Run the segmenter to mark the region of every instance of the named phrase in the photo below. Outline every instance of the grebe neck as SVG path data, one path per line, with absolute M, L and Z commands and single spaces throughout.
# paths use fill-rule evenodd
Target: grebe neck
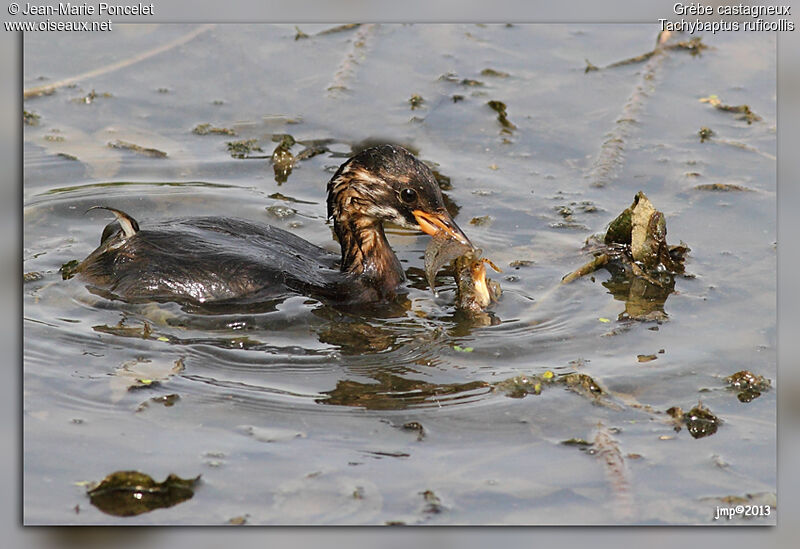
M 334 228 L 342 249 L 341 271 L 367 279 L 374 286 L 383 288 L 388 291 L 394 290 L 405 278 L 401 264 L 387 241 L 381 221 L 364 216 L 338 216 L 334 221 Z

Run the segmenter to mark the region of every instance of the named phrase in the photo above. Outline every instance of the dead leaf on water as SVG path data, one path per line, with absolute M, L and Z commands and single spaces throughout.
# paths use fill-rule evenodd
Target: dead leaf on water
M 736 118 L 747 121 L 748 125 L 755 121 L 760 121 L 761 117 L 752 112 L 749 106 L 745 104 L 732 106 L 722 103 L 718 96 L 713 94 L 709 96 L 701 98 L 699 102 L 707 103 L 719 110 L 730 112 L 740 115 Z
M 711 184 L 703 184 L 695 186 L 694 190 L 706 191 L 725 192 L 745 191 L 746 193 L 753 190 L 741 185 L 726 183 L 713 183 Z
M 236 131 L 232 129 L 223 127 L 216 127 L 209 123 L 204 123 L 196 126 L 191 132 L 197 135 L 207 135 L 212 134 L 221 135 L 236 136 Z
M 115 516 L 134 516 L 161 508 L 167 508 L 192 498 L 194 494 L 194 489 L 201 476 L 185 479 L 171 473 L 162 483 L 155 482 L 149 475 L 136 471 L 119 471 L 109 475 L 93 488 L 87 491 L 92 504 L 104 513 Z
M 670 408 L 665 412 L 672 417 L 675 424 L 674 426 L 676 431 L 680 430 L 681 426 L 685 425 L 691 436 L 696 439 L 706 437 L 712 435 L 717 432 L 722 420 L 715 415 L 706 407 L 699 403 L 687 412 L 683 412 L 681 408 L 676 406 Z
M 657 210 L 643 193 L 639 192 L 635 197 L 633 203 L 611 222 L 601 244 L 596 237 L 587 242 L 587 249 L 592 250 L 594 258 L 575 271 L 563 276 L 563 285 L 603 267 L 612 274 L 612 278 L 602 284 L 619 300 L 626 302 L 626 311 L 620 315 L 621 319 L 650 320 L 660 321 L 668 318 L 663 308 L 666 299 L 674 290 L 675 274 L 683 273 L 685 256 L 689 249 L 686 245 L 668 246 L 666 242 L 667 227 L 663 213 Z
M 108 146 L 113 149 L 117 149 L 129 151 L 145 156 L 153 158 L 167 158 L 167 153 L 157 149 L 146 147 L 133 143 L 121 140 L 114 140 L 109 142 L 108 141 Z
M 771 385 L 771 381 L 763 376 L 754 374 L 747 370 L 743 370 L 725 378 L 731 389 L 738 391 L 737 398 L 744 403 L 749 402 L 760 396 L 762 392 L 770 389 Z

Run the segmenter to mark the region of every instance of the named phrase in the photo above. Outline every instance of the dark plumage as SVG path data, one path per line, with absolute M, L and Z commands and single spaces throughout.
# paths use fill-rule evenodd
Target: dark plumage
M 294 293 L 308 295 L 328 301 L 347 303 L 370 302 L 391 299 L 404 279 L 404 273 L 384 234 L 383 223 L 388 222 L 434 234 L 443 231 L 464 242 L 469 242 L 445 209 L 441 193 L 430 169 L 403 148 L 383 145 L 362 151 L 343 164 L 328 183 L 328 213 L 342 249 L 340 258 L 282 229 L 245 220 L 219 217 L 178 218 L 139 225 L 135 220 L 123 212 L 109 208 L 119 219 L 105 228 L 101 245 L 80 264 L 78 272 L 90 285 L 118 298 L 130 301 L 156 300 L 195 303 L 255 303 L 274 299 Z

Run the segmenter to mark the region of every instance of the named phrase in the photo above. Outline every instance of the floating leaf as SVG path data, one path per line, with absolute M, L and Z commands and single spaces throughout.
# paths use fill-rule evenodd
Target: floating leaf
M 737 398 L 742 402 L 749 402 L 761 395 L 761 392 L 768 390 L 771 385 L 771 381 L 763 376 L 754 374 L 747 370 L 743 370 L 724 378 L 731 388 L 738 391 Z
M 228 128 L 220 127 L 216 127 L 209 123 L 204 123 L 196 126 L 191 132 L 197 135 L 207 135 L 212 134 L 234 136 L 236 135 L 236 131 Z
M 23 121 L 25 125 L 34 126 L 38 125 L 41 116 L 31 111 L 23 110 Z
M 485 226 L 491 224 L 492 220 L 492 217 L 488 215 L 483 216 L 475 217 L 470 220 L 470 225 L 481 226 Z
M 98 97 L 107 98 L 112 97 L 112 94 L 107 92 L 99 93 L 98 94 L 93 88 L 87 95 L 71 99 L 72 101 L 77 103 L 84 104 L 92 104 Z
M 233 158 L 244 159 L 254 151 L 263 152 L 262 148 L 258 146 L 258 139 L 253 138 L 244 140 L 229 142 L 226 143 L 227 149 Z
M 560 444 L 568 446 L 572 446 L 587 447 L 592 446 L 592 443 L 584 439 L 576 438 L 572 438 L 565 440 L 561 441 Z
M 683 416 L 684 421 L 691 436 L 696 439 L 712 435 L 716 432 L 721 422 L 719 418 L 712 413 L 709 409 L 699 404 Z
M 164 395 L 152 398 L 142 403 L 137 407 L 136 412 L 141 412 L 150 407 L 150 403 L 161 404 L 165 407 L 171 407 L 175 404 L 180 400 L 180 396 L 177 394 L 171 394 L 167 395 Z
M 492 100 L 487 103 L 489 107 L 493 110 L 498 113 L 497 119 L 500 124 L 503 128 L 503 132 L 507 133 L 511 133 L 511 130 L 517 129 L 515 125 L 508 120 L 507 113 L 507 108 L 505 104 L 500 101 Z
M 717 95 L 712 95 L 700 99 L 699 102 L 707 103 L 719 110 L 740 114 L 738 118 L 747 121 L 748 124 L 752 124 L 753 121 L 760 121 L 761 117 L 755 114 L 747 104 L 733 106 L 724 104 L 723 104 Z
M 24 273 L 23 278 L 23 282 L 26 283 L 37 281 L 43 279 L 44 275 L 40 272 L 32 272 Z
M 167 158 L 167 153 L 157 149 L 144 147 L 133 143 L 117 139 L 108 143 L 108 147 L 115 149 L 119 149 L 126 150 L 150 157 L 155 158 Z
M 490 68 L 486 68 L 481 71 L 481 76 L 487 76 L 501 78 L 506 78 L 510 76 L 507 72 L 500 71 Z
M 689 249 L 682 242 L 680 246 L 668 246 L 666 242 L 667 227 L 663 213 L 657 210 L 643 193 L 639 192 L 635 197 L 633 203 L 611 222 L 601 244 L 593 237 L 588 245 L 595 257 L 575 271 L 564 276 L 561 284 L 568 283 L 601 267 L 606 268 L 613 276 L 602 284 L 609 289 L 616 299 L 625 301 L 626 309 L 622 316 L 639 320 L 662 320 L 667 318 L 662 306 L 674 289 L 674 275 L 684 272 L 684 258 Z
M 200 474 L 196 478 L 184 479 L 171 473 L 162 483 L 156 482 L 148 475 L 135 471 L 119 471 L 109 475 L 95 487 L 87 491 L 92 504 L 104 513 L 115 516 L 134 516 L 161 508 L 167 508 L 192 498 L 194 494 L 194 488 L 200 478 Z
M 747 187 L 735 184 L 723 183 L 712 183 L 710 184 L 704 184 L 698 185 L 694 187 L 695 190 L 708 191 L 726 192 L 739 191 L 743 191 L 748 192 L 753 190 L 748 188 Z
M 681 425 L 685 424 L 692 437 L 696 439 L 712 435 L 718 430 L 721 420 L 708 409 L 701 404 L 698 404 L 689 411 L 684 413 L 681 407 L 675 406 L 666 410 L 666 413 L 675 419 L 675 431 L 680 430 Z

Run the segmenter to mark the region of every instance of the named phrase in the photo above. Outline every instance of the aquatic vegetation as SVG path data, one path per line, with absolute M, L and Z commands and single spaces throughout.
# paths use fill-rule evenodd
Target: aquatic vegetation
M 510 74 L 506 72 L 497 70 L 490 68 L 485 68 L 479 73 L 483 76 L 486 76 L 500 78 L 506 78 L 510 76 Z
M 771 381 L 763 376 L 754 374 L 747 370 L 743 370 L 725 378 L 731 389 L 737 391 L 737 398 L 742 402 L 749 402 L 760 396 L 762 392 L 770 389 L 771 385 Z
M 594 256 L 590 261 L 562 278 L 562 284 L 567 284 L 602 267 L 612 272 L 612 278 L 604 284 L 617 298 L 626 302 L 626 316 L 640 320 L 659 320 L 667 317 L 663 311 L 663 304 L 674 288 L 674 275 L 685 272 L 684 261 L 689 248 L 685 244 L 669 247 L 666 242 L 666 222 L 662 213 L 656 209 L 641 191 L 635 197 L 632 205 L 611 222 L 601 243 L 595 241 L 588 245 Z
M 295 29 L 296 33 L 294 39 L 296 41 L 302 39 L 308 39 L 310 36 L 299 28 L 299 26 L 295 26 Z
M 23 124 L 30 126 L 38 126 L 40 119 L 40 115 L 36 113 L 31 111 L 23 110 Z
M 402 429 L 406 431 L 417 432 L 417 440 L 420 441 L 424 439 L 425 435 L 425 431 L 421 423 L 414 421 L 410 422 L 402 424 Z
M 354 29 L 359 27 L 362 25 L 359 23 L 349 23 L 335 26 L 331 28 L 326 29 L 316 33 L 316 36 L 321 36 L 338 33 Z
M 193 497 L 195 487 L 200 479 L 200 474 L 196 477 L 187 479 L 171 474 L 162 482 L 157 482 L 149 475 L 136 471 L 117 471 L 107 476 L 100 483 L 86 491 L 91 503 L 102 512 L 111 515 L 124 517 L 133 516 L 152 511 L 156 509 L 172 507 Z
M 655 48 L 642 54 L 606 65 L 603 69 L 608 69 L 645 62 L 655 55 L 666 50 L 682 50 L 689 51 L 693 56 L 698 55 L 704 50 L 709 47 L 702 42 L 702 37 L 696 37 L 689 40 L 669 43 L 669 40 L 673 33 L 670 31 L 662 31 L 659 35 Z M 592 64 L 587 58 L 584 73 L 601 70 L 601 68 Z
M 523 398 L 529 394 L 538 395 L 547 387 L 560 386 L 591 401 L 595 404 L 611 409 L 622 410 L 621 406 L 610 399 L 610 395 L 588 374 L 574 372 L 559 374 L 548 370 L 540 374 L 524 375 L 515 376 L 492 384 L 492 391 L 503 394 L 511 398 Z
M 229 128 L 221 127 L 216 127 L 209 123 L 204 123 L 196 126 L 191 132 L 197 135 L 208 135 L 212 134 L 221 135 L 235 136 L 236 134 L 235 130 Z
M 149 408 L 151 403 L 154 404 L 159 404 L 165 407 L 171 407 L 181 400 L 178 394 L 173 393 L 170 394 L 153 397 L 148 400 L 143 402 L 137 407 L 136 412 L 142 412 Z
M 167 153 L 154 148 L 149 148 L 125 141 L 119 140 L 115 140 L 108 143 L 109 148 L 125 150 L 153 158 L 167 158 Z
M 476 226 L 485 226 L 491 224 L 492 217 L 488 215 L 483 216 L 475 217 L 471 219 L 469 223 Z
M 676 406 L 669 409 L 665 412 L 675 420 L 675 431 L 680 430 L 681 426 L 685 425 L 692 437 L 696 439 L 712 435 L 716 433 L 722 421 L 707 408 L 699 403 L 686 413 L 681 408 Z
M 411 106 L 411 111 L 421 107 L 425 101 L 421 95 L 417 94 L 413 94 L 408 102 Z
M 246 159 L 253 151 L 262 152 L 264 151 L 258 144 L 258 140 L 254 138 L 242 140 L 225 143 L 226 144 L 227 149 L 233 158 L 242 159 Z
M 750 192 L 753 190 L 744 186 L 736 184 L 726 183 L 712 183 L 710 184 L 701 184 L 692 188 L 695 190 L 705 191 L 724 192 L 736 192 L 741 191 Z
M 502 127 L 502 133 L 510 133 L 517 128 L 508 118 L 506 104 L 500 101 L 492 100 L 487 103 L 488 106 L 498 114 L 497 119 Z
M 98 97 L 104 98 L 108 98 L 113 97 L 111 93 L 104 92 L 98 94 L 94 89 L 84 96 L 73 98 L 72 101 L 81 104 L 92 104 Z
M 707 103 L 718 110 L 739 114 L 738 119 L 745 120 L 749 125 L 756 121 L 760 121 L 761 117 L 755 114 L 747 104 L 733 106 L 722 103 L 718 96 L 713 94 L 709 96 L 701 98 L 699 102 Z
M 23 282 L 26 283 L 31 282 L 38 281 L 44 278 L 44 275 L 40 272 L 33 271 L 29 272 L 23 274 Z

